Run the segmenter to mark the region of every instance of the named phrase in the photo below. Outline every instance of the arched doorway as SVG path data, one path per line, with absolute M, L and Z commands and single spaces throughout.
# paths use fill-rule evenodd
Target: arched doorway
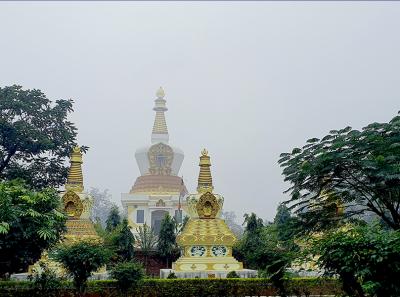
M 167 213 L 168 215 L 168 211 L 164 210 L 156 210 L 151 213 L 151 225 L 155 233 L 156 234 L 158 235 L 160 231 L 161 226 L 161 222 L 165 216 Z

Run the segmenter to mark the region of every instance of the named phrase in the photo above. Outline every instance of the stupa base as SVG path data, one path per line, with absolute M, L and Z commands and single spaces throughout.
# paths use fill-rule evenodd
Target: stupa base
M 227 274 L 231 271 L 226 270 L 216 271 L 216 270 L 194 271 L 176 271 L 172 269 L 160 269 L 160 278 L 166 278 L 168 277 L 170 273 L 174 273 L 177 278 L 186 278 L 190 279 L 199 278 L 226 278 Z M 235 270 L 235 271 L 240 277 L 241 278 L 253 278 L 257 277 L 258 274 L 256 270 L 245 269 L 241 269 L 239 270 Z

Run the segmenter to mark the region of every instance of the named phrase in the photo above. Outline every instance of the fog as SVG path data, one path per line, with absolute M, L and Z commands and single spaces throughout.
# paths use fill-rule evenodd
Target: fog
M 181 148 L 186 155 L 180 172 L 190 192 L 194 192 L 197 184 L 198 162 L 201 150 L 207 148 L 211 157 L 215 192 L 225 196 L 224 210 L 236 212 L 240 220 L 244 213 L 254 212 L 265 219 L 273 219 L 278 204 L 288 198 L 283 192 L 290 185 L 283 181 L 282 171 L 277 163 L 280 153 L 305 144 L 308 138 L 325 136 L 331 130 L 351 126 L 358 129 L 373 121 L 389 121 L 400 109 L 400 33 L 400 3 L 384 2 L 111 2 L 0 2 L 0 86 L 18 84 L 26 88 L 40 88 L 51 100 L 72 98 L 75 102 L 71 119 L 79 129 L 79 143 L 91 147 L 84 157 L 84 177 L 86 190 L 92 187 L 111 190 L 114 202 L 120 203 L 120 193 L 129 191 L 139 173 L 134 156 L 135 149 L 149 144 L 155 114 L 153 110 L 156 89 L 161 85 L 165 89 L 168 110 L 166 116 L 171 145 Z

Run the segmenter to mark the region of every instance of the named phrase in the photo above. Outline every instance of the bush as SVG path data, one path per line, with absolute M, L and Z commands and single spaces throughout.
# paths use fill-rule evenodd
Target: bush
M 62 287 L 62 282 L 60 278 L 56 274 L 56 273 L 45 264 L 41 262 L 39 263 L 41 270 L 34 273 L 30 278 L 33 283 L 33 286 L 38 296 L 58 296 L 56 291 Z
M 87 279 L 91 276 L 91 274 L 99 269 L 106 264 L 111 255 L 110 251 L 104 248 L 101 244 L 82 241 L 71 245 L 66 244 L 59 246 L 56 250 L 52 252 L 51 257 L 62 264 L 67 270 L 73 278 L 75 287 L 81 294 L 85 291 Z
M 144 270 L 142 265 L 138 263 L 132 262 L 125 262 L 116 264 L 111 272 L 111 277 L 117 281 L 117 285 L 119 289 L 123 292 L 127 292 L 131 288 L 135 287 L 139 281 L 143 279 L 144 275 Z
M 177 279 L 177 277 L 174 272 L 170 272 L 168 276 L 167 275 L 167 279 Z
M 240 276 L 235 272 L 237 271 L 231 271 L 227 274 L 226 278 L 240 278 Z
M 252 279 L 145 279 L 131 291 L 132 296 L 151 297 L 188 297 L 186 296 L 209 297 L 216 296 L 220 297 L 229 296 L 277 296 L 277 290 L 268 279 L 257 279 Z M 317 278 L 298 278 L 285 280 L 285 285 L 290 296 L 330 295 L 338 296 L 342 293 L 340 283 L 337 279 Z M 87 289 L 87 297 L 114 297 L 121 296 L 117 290 L 117 281 L 109 280 L 103 281 L 89 281 Z M 16 297 L 33 295 L 34 289 L 30 286 L 30 282 L 16 281 L 12 282 L 0 282 L 0 296 L 11 296 Z M 59 292 L 59 296 L 65 297 L 73 295 L 75 291 L 71 288 L 70 282 L 63 282 L 63 285 Z

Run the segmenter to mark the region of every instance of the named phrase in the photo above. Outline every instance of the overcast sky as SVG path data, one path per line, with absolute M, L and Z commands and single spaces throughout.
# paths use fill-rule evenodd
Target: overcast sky
M 139 173 L 134 157 L 136 148 L 149 144 L 154 117 L 153 107 L 156 91 L 160 85 L 165 88 L 168 111 L 166 115 L 171 144 L 182 149 L 186 155 L 181 171 L 189 191 L 194 193 L 197 183 L 199 154 L 204 146 L 210 153 L 215 191 L 225 197 L 224 210 L 234 210 L 240 218 L 245 213 L 254 212 L 265 219 L 273 219 L 278 203 L 287 198 L 282 192 L 290 185 L 284 183 L 277 161 L 280 153 L 303 145 L 308 138 L 324 136 L 329 130 L 342 128 L 349 125 L 357 129 L 373 121 L 389 121 L 400 109 L 400 3 L 354 2 L 252 2 L 152 2 L 148 3 L 130 2 L 111 3 L 107 2 L 38 2 L 10 3 L 0 2 L 0 86 L 18 84 L 24 87 L 41 89 L 52 100 L 73 98 L 75 111 L 71 117 L 79 129 L 79 143 L 91 147 L 84 159 L 85 188 L 110 189 L 114 201 L 120 203 L 120 193 L 129 191 Z

